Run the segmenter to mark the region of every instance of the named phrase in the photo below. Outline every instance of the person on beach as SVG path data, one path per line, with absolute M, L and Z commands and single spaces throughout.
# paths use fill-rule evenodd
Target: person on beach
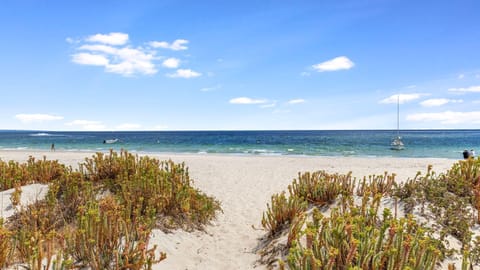
M 473 158 L 475 157 L 475 152 L 472 148 L 469 153 L 471 154 L 469 156 Z
M 463 152 L 463 157 L 464 159 L 468 159 L 470 155 L 469 151 L 465 149 Z
M 51 151 L 55 151 L 55 146 L 53 142 L 51 145 Z

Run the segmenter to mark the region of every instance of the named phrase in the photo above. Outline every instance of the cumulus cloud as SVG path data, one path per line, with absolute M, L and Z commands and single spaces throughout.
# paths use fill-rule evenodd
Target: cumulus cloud
M 468 92 L 480 92 L 480 85 L 476 86 L 472 86 L 465 88 L 449 88 L 448 91 L 453 92 L 463 93 Z
M 176 78 L 193 78 L 201 76 L 202 74 L 198 72 L 194 71 L 190 69 L 177 69 L 175 73 L 173 73 L 167 74 L 167 77 Z
M 445 111 L 446 112 L 430 113 L 423 113 L 411 114 L 407 116 L 407 120 L 412 121 L 425 121 L 423 122 L 432 121 L 439 122 L 442 124 L 458 124 L 467 123 L 476 124 L 480 123 L 480 111 L 465 112 Z
M 149 43 L 149 45 L 155 48 L 160 48 L 173 50 L 175 51 L 186 50 L 189 48 L 186 46 L 185 45 L 189 43 L 189 41 L 184 39 L 178 39 L 170 43 L 169 43 L 165 41 L 153 41 Z
M 121 124 L 117 126 L 116 127 L 117 130 L 133 130 L 141 128 L 141 125 L 140 124 L 130 123 L 125 123 Z
M 316 64 L 311 67 L 319 72 L 331 71 L 344 70 L 346 70 L 351 69 L 354 65 L 354 63 L 348 58 L 344 56 L 342 56 L 317 64 Z
M 267 100 L 263 99 L 254 99 L 246 97 L 240 97 L 236 98 L 230 99 L 229 103 L 234 104 L 262 104 L 267 103 Z
M 72 62 L 77 64 L 84 65 L 99 66 L 104 67 L 105 72 L 120 74 L 124 76 L 130 76 L 139 74 L 144 75 L 149 75 L 156 74 L 160 65 L 166 68 L 178 68 L 180 64 L 181 60 L 173 57 L 167 58 L 160 63 L 156 63 L 161 57 L 157 57 L 157 52 L 154 48 L 167 48 L 173 50 L 186 50 L 188 41 L 183 39 L 178 39 L 171 43 L 165 42 L 149 42 L 150 46 L 132 46 L 129 40 L 128 34 L 116 32 L 114 33 L 93 35 L 83 39 L 78 40 L 78 44 L 75 53 L 71 55 Z M 168 77 L 179 78 L 188 78 L 197 77 L 202 74 L 188 69 L 180 69 L 175 73 Z M 75 39 L 67 37 L 66 41 L 72 43 Z
M 163 66 L 167 68 L 178 68 L 178 67 L 180 64 L 180 60 L 176 58 L 168 58 L 163 61 L 162 66 Z
M 66 123 L 65 125 L 69 126 L 73 126 L 80 129 L 85 130 L 97 131 L 100 130 L 105 130 L 105 126 L 101 121 L 85 120 L 74 120 L 74 121 Z
M 133 48 L 127 46 L 119 47 L 115 47 L 112 45 L 124 45 L 128 40 L 128 35 L 121 33 L 113 33 L 106 35 L 98 34 L 87 38 L 85 42 L 98 42 L 104 44 L 83 44 L 76 49 L 82 52 L 72 54 L 72 62 L 83 65 L 103 66 L 106 72 L 115 73 L 125 76 L 130 76 L 136 74 L 155 74 L 157 70 L 153 61 L 155 58 L 155 52 L 147 50 L 141 47 Z
M 24 123 L 36 122 L 53 121 L 57 120 L 61 120 L 65 117 L 61 116 L 45 114 L 18 114 L 14 117 Z
M 458 100 L 442 98 L 438 98 L 440 99 L 428 99 L 424 101 L 423 100 L 420 104 L 425 107 L 430 107 L 441 106 L 450 103 L 461 103 L 464 101 L 462 100 Z
M 127 43 L 129 39 L 129 38 L 128 34 L 116 32 L 111 32 L 113 33 L 105 34 L 98 34 L 90 36 L 86 38 L 86 41 L 90 42 L 94 42 L 112 45 L 123 45 Z
M 384 99 L 380 101 L 380 103 L 385 104 L 390 104 L 394 103 L 396 104 L 398 99 L 400 104 L 403 104 L 420 98 L 421 97 L 426 95 L 427 94 L 413 93 L 411 94 L 399 94 L 393 95 Z
M 298 104 L 303 103 L 306 101 L 303 99 L 291 99 L 293 100 L 289 100 L 288 103 L 289 104 Z
M 75 63 L 85 65 L 103 66 L 107 66 L 109 65 L 109 61 L 105 56 L 96 54 L 86 53 L 77 53 L 79 54 L 74 54 L 72 57 L 72 61 Z

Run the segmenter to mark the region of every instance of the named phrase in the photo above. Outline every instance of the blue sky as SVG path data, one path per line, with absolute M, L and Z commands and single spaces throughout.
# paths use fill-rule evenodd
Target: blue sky
M 296 129 L 396 129 L 396 95 L 401 99 L 401 128 L 415 129 L 436 128 L 480 128 L 480 2 L 474 0 L 442 1 L 111 1 L 41 1 L 3 0 L 0 10 L 0 60 L 0 129 L 69 130 L 223 130 Z

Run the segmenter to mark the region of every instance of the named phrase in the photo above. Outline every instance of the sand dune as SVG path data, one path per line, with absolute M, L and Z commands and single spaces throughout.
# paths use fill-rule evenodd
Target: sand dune
M 262 214 L 272 194 L 285 190 L 297 173 L 305 171 L 325 170 L 329 172 L 347 173 L 351 170 L 355 177 L 373 174 L 382 174 L 386 171 L 397 174 L 397 180 L 402 181 L 414 177 L 417 171 L 425 172 L 428 165 L 432 165 L 435 172 L 444 172 L 457 160 L 445 159 L 399 158 L 319 157 L 261 156 L 209 155 L 155 154 L 148 154 L 161 159 L 171 159 L 177 162 L 185 162 L 190 169 L 191 177 L 195 180 L 194 185 L 206 193 L 215 197 L 220 201 L 223 211 L 211 225 L 206 227 L 206 232 L 191 232 L 177 231 L 167 234 L 154 229 L 151 242 L 158 245 L 158 249 L 167 253 L 167 259 L 156 266 L 157 269 L 265 269 L 266 267 L 255 262 L 260 258 L 254 251 L 259 243 L 258 239 L 265 234 L 260 225 Z M 0 159 L 5 160 L 25 161 L 29 155 L 40 158 L 44 155 L 49 159 L 57 159 L 64 163 L 75 167 L 93 153 L 81 152 L 4 151 L 0 151 Z M 24 190 L 23 196 L 30 192 Z M 10 202 L 8 197 L 5 201 Z

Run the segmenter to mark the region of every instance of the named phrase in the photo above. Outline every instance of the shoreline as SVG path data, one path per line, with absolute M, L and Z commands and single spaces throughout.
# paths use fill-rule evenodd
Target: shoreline
M 261 229 L 261 218 L 272 195 L 285 190 L 299 172 L 323 170 L 332 173 L 346 174 L 351 171 L 353 177 L 359 179 L 374 174 L 383 175 L 385 171 L 396 174 L 397 183 L 414 177 L 418 171 L 425 173 L 428 165 L 432 165 L 435 172 L 441 173 L 449 169 L 458 160 L 442 158 L 401 158 L 321 157 L 261 156 L 247 155 L 243 156 L 221 155 L 169 154 L 161 153 L 147 155 L 162 160 L 171 159 L 175 162 L 185 162 L 195 187 L 220 201 L 223 212 L 203 231 L 186 232 L 179 230 L 167 234 L 155 229 L 151 236 L 151 244 L 156 244 L 159 251 L 167 252 L 167 259 L 156 265 L 153 269 L 267 269 L 266 265 L 259 265 L 256 261 L 261 257 L 254 252 L 260 243 L 259 239 L 267 233 Z M 23 162 L 31 156 L 38 158 L 56 159 L 65 164 L 74 168 L 87 157 L 96 152 L 42 151 L 10 151 L 0 150 L 0 158 L 5 161 L 12 160 Z
M 283 154 L 277 153 L 269 154 L 239 153 L 222 153 L 194 152 L 168 152 L 142 151 L 123 149 L 133 154 L 137 154 L 141 156 L 213 156 L 224 157 L 222 156 L 239 157 L 273 157 L 284 158 L 282 157 L 291 158 L 336 158 L 369 159 L 422 159 L 445 160 L 457 161 L 462 159 L 459 154 L 459 158 L 435 157 L 415 157 L 397 156 L 387 155 L 383 156 L 365 155 L 309 155 Z M 48 149 L 16 149 L 0 148 L 0 158 L 6 153 L 29 153 L 46 155 L 65 154 L 74 154 L 79 155 L 101 153 L 108 153 L 112 150 L 119 153 L 121 149 L 95 150 L 88 150 L 90 149 L 80 150 L 76 149 L 72 150 L 59 149 L 59 150 L 52 151 Z M 463 152 L 459 152 L 460 155 Z

